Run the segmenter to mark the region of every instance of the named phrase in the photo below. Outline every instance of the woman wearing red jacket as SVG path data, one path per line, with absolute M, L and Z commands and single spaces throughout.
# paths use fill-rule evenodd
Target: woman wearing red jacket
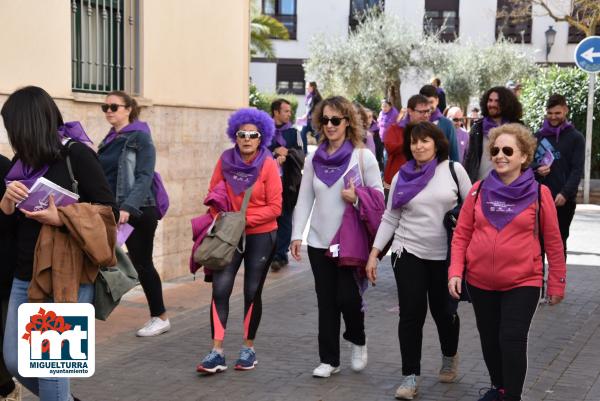
M 549 264 L 548 285 L 548 300 L 551 305 L 559 304 L 564 297 L 566 268 L 555 206 L 550 190 L 544 185 L 538 185 L 529 166 L 534 154 L 536 143 L 530 132 L 522 125 L 512 123 L 490 130 L 489 139 L 489 152 L 494 168 L 485 179 L 475 184 L 462 208 L 452 242 L 452 251 L 448 285 L 451 296 L 459 298 L 461 291 L 468 291 L 472 300 L 484 358 L 493 386 L 479 401 L 507 401 L 520 400 L 527 368 L 527 341 L 529 328 L 537 307 L 543 282 L 543 268 L 538 229 L 540 227 Z M 466 288 L 460 288 L 463 275 L 466 279 Z
M 224 180 L 229 200 L 234 211 L 240 211 L 246 191 L 252 190 L 246 212 L 245 245 L 242 252 L 236 252 L 231 263 L 222 271 L 213 271 L 211 275 L 212 287 L 212 298 L 210 316 L 213 344 L 213 348 L 197 367 L 197 372 L 216 373 L 227 369 L 223 348 L 223 343 L 229 310 L 229 300 L 237 273 L 243 260 L 244 264 L 244 339 L 239 358 L 235 365 L 235 370 L 252 370 L 257 362 L 253 345 L 262 314 L 262 306 L 261 293 L 275 249 L 277 222 L 282 210 L 282 186 L 278 166 L 267 147 L 274 137 L 275 126 L 273 121 L 267 113 L 256 109 L 244 108 L 233 113 L 228 122 L 227 134 L 235 146 L 223 152 L 214 170 L 210 183 L 211 191 Z

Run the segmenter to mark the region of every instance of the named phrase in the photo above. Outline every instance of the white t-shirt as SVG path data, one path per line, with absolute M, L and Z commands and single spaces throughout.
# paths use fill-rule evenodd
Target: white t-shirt
M 344 188 L 343 175 L 330 187 L 323 183 L 315 174 L 312 162 L 315 153 L 311 153 L 307 158 L 304 166 L 304 170 L 297 203 L 294 211 L 293 218 L 292 240 L 301 240 L 304 229 L 312 212 L 307 242 L 310 247 L 325 249 L 329 248 L 330 243 L 341 224 L 344 211 L 347 204 L 341 197 L 341 193 Z M 383 191 L 381 176 L 376 158 L 367 148 L 355 148 L 353 152 L 346 172 L 359 163 L 359 152 L 362 152 L 363 164 L 363 180 L 366 186 Z

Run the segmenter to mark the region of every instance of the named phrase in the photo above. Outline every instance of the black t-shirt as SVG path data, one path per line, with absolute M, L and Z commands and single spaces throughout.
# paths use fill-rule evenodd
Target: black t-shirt
M 0 209 L 0 298 L 7 299 L 10 293 L 10 289 L 15 268 L 15 253 L 13 252 L 14 236 L 14 222 L 15 220 L 13 216 L 6 216 Z M 6 188 L 4 179 L 10 168 L 12 162 L 7 158 L 0 154 L 0 200 L 3 196 Z
M 107 205 L 112 207 L 116 220 L 119 216 L 114 197 L 100 165 L 96 154 L 86 145 L 79 143 L 73 143 L 68 150 L 75 179 L 78 181 L 79 202 Z M 16 266 L 15 277 L 21 280 L 31 281 L 35 245 L 41 229 L 41 224 L 34 220 L 27 218 L 17 209 L 15 234 L 16 242 Z M 63 152 L 63 158 L 53 163 L 43 177 L 64 188 L 73 191 L 72 182 L 68 170 L 65 158 L 67 151 L 66 147 Z

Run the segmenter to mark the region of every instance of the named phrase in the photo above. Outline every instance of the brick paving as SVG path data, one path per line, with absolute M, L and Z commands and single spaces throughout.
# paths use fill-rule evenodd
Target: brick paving
M 173 328 L 170 332 L 155 338 L 135 338 L 134 332 L 147 318 L 147 308 L 142 294 L 138 290 L 127 298 L 107 323 L 99 323 L 96 373 L 92 378 L 73 380 L 73 392 L 84 401 L 122 401 L 282 400 L 392 400 L 401 375 L 401 363 L 397 334 L 397 301 L 395 285 L 387 257 L 381 266 L 378 285 L 367 292 L 368 310 L 366 320 L 369 349 L 369 365 L 363 373 L 354 373 L 349 369 L 350 348 L 342 339 L 342 372 L 328 379 L 311 378 L 312 369 L 318 364 L 316 336 L 317 310 L 312 275 L 306 262 L 270 275 L 264 293 L 263 317 L 255 347 L 259 363 L 254 371 L 239 372 L 232 369 L 241 343 L 243 305 L 238 286 L 232 297 L 229 327 L 225 342 L 226 355 L 230 370 L 214 376 L 200 376 L 195 371 L 195 366 L 210 349 L 210 333 L 207 304 L 211 288 L 200 280 L 185 279 L 165 284 L 165 294 Z M 560 306 L 541 305 L 533 322 L 529 344 L 529 369 L 524 400 L 600 400 L 600 269 L 592 266 L 570 266 L 568 296 Z M 441 357 L 435 327 L 429 315 L 426 323 L 423 348 L 422 373 L 419 400 L 477 400 L 479 389 L 488 386 L 488 379 L 482 359 L 472 309 L 469 304 L 461 304 L 460 377 L 455 384 L 440 384 L 436 379 Z

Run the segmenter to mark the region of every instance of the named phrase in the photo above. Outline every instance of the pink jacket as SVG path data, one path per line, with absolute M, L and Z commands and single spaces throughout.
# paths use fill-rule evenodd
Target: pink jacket
M 475 195 L 480 182 L 476 182 L 462 207 L 452 241 L 451 262 L 447 277 L 462 277 L 465 271 L 468 283 L 483 290 L 504 291 L 523 286 L 542 287 L 542 272 L 541 249 L 537 232 L 536 217 L 538 201 L 534 202 L 500 231 L 490 224 L 481 209 L 481 193 L 474 205 Z M 559 229 L 556 210 L 553 198 L 549 189 L 542 184 L 540 221 L 549 268 L 548 277 L 548 295 L 564 296 L 566 281 L 566 266 L 562 241 Z

